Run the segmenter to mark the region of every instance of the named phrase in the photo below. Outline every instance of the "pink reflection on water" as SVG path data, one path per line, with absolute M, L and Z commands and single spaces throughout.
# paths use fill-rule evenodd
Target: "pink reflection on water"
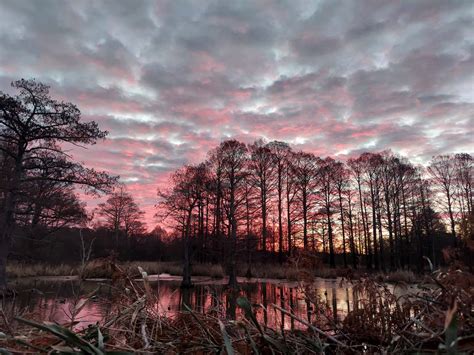
M 353 309 L 355 299 L 351 283 L 342 283 L 336 280 L 316 280 L 310 287 L 294 282 L 287 282 L 275 280 L 252 280 L 240 279 L 241 290 L 237 293 L 231 292 L 225 288 L 226 279 L 220 280 L 198 279 L 194 288 L 189 290 L 180 290 L 178 279 L 172 277 L 154 278 L 158 281 L 150 283 L 157 296 L 157 301 L 153 308 L 158 314 L 169 317 L 176 317 L 178 313 L 185 310 L 183 303 L 188 305 L 197 312 L 212 314 L 220 318 L 240 319 L 244 317 L 242 310 L 236 305 L 237 297 L 246 297 L 252 304 L 257 320 L 267 327 L 283 329 L 306 329 L 305 325 L 284 314 L 271 305 L 275 304 L 291 312 L 300 318 L 310 323 L 326 324 L 343 319 L 346 314 Z M 73 321 L 77 322 L 75 329 L 81 329 L 98 322 L 103 323 L 115 305 L 111 285 L 103 285 L 97 297 L 84 303 L 74 295 L 87 293 L 70 292 L 58 282 L 57 287 L 63 293 L 51 292 L 53 286 L 48 286 L 50 291 L 34 297 L 29 296 L 24 300 L 24 306 L 28 306 L 37 319 L 53 321 L 62 324 L 69 324 Z M 97 288 L 97 283 L 87 282 L 89 289 Z M 42 285 L 35 285 L 40 290 Z
M 92 324 L 100 322 L 104 319 L 105 311 L 104 304 L 99 303 L 92 301 L 87 301 L 85 305 L 82 308 L 79 302 L 86 301 L 81 298 L 77 300 L 69 299 L 63 299 L 41 298 L 37 304 L 36 304 L 32 313 L 35 318 L 41 320 L 53 322 L 64 325 L 74 325 L 73 329 L 83 329 Z

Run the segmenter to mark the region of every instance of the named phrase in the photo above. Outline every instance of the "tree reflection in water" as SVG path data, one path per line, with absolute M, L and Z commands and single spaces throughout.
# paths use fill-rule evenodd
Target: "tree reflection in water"
M 274 308 L 273 303 L 312 323 L 339 322 L 350 309 L 357 309 L 357 297 L 349 283 L 341 284 L 335 280 L 318 280 L 310 287 L 302 287 L 298 283 L 273 280 L 264 280 L 267 282 L 246 282 L 239 280 L 241 289 L 234 291 L 226 288 L 224 282 L 196 282 L 194 287 L 189 289 L 181 289 L 178 281 L 159 281 L 152 289 L 159 295 L 156 310 L 164 316 L 174 317 L 178 312 L 185 311 L 184 303 L 197 312 L 210 313 L 220 318 L 238 319 L 244 316 L 237 304 L 237 299 L 242 296 L 248 298 L 253 305 L 257 319 L 267 327 L 283 329 L 301 329 L 305 326 Z M 88 294 L 98 286 L 95 282 L 83 282 L 80 286 L 71 282 L 50 282 L 48 283 L 38 283 L 33 287 L 25 285 L 16 300 L 8 306 L 20 309 L 26 309 L 40 319 L 66 323 L 70 321 L 70 311 L 77 294 Z M 110 314 L 114 305 L 114 288 L 104 283 L 96 298 L 88 302 L 76 316 L 79 328 L 98 321 Z

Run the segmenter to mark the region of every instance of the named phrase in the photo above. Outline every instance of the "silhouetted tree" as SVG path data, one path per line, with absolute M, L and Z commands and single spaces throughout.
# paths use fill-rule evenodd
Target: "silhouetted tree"
M 274 164 L 276 173 L 277 206 L 278 214 L 278 237 L 279 249 L 278 247 L 279 262 L 282 263 L 283 261 L 283 202 L 284 182 L 286 167 L 291 149 L 287 143 L 277 141 L 273 141 L 268 144 L 268 146 L 272 154 L 272 164 Z M 291 240 L 287 243 L 291 244 Z
M 115 240 L 115 247 L 118 252 L 120 237 L 122 235 L 127 243 L 128 247 L 130 245 L 129 238 L 140 234 L 144 233 L 146 229 L 142 221 L 144 214 L 137 205 L 130 193 L 127 192 L 125 186 L 119 186 L 107 199 L 104 203 L 99 204 L 96 210 L 98 216 L 102 217 L 105 227 L 110 230 L 113 231 Z
M 192 286 L 191 275 L 191 247 L 190 242 L 192 221 L 194 210 L 197 208 L 200 197 L 207 186 L 208 174 L 207 166 L 204 163 L 197 166 L 186 166 L 176 171 L 172 176 L 170 182 L 171 185 L 168 191 L 158 191 L 159 203 L 158 202 L 159 213 L 164 219 L 171 217 L 180 230 L 184 243 L 184 254 L 183 277 L 181 287 L 187 288 Z
M 228 140 L 221 143 L 219 147 L 220 154 L 222 154 L 222 180 L 224 204 L 227 212 L 230 239 L 228 265 L 227 269 L 229 277 L 229 287 L 233 288 L 237 287 L 236 263 L 237 241 L 239 211 L 245 203 L 245 197 L 243 191 L 246 180 L 249 174 L 248 169 L 248 150 L 245 144 L 234 140 Z
M 61 229 L 70 226 L 77 226 L 82 225 L 87 222 L 88 218 L 85 208 L 85 204 L 81 202 L 75 192 L 73 187 L 63 183 L 46 179 L 44 180 L 37 180 L 25 185 L 23 190 L 27 193 L 19 196 L 15 213 L 15 217 L 16 225 L 23 227 L 24 234 L 21 239 L 26 242 L 25 247 L 29 253 L 34 251 L 38 243 L 48 235 L 52 234 Z
M 428 168 L 433 180 L 439 189 L 441 195 L 444 200 L 443 206 L 447 211 L 449 218 L 452 237 L 456 238 L 455 224 L 456 225 L 454 206 L 455 200 L 456 167 L 454 159 L 448 155 L 440 155 L 433 158 Z
M 322 203 L 322 208 L 327 224 L 330 265 L 333 269 L 335 266 L 335 251 L 334 247 L 333 224 L 332 216 L 333 214 L 333 206 L 337 197 L 337 181 L 335 176 L 337 167 L 336 161 L 329 157 L 323 160 L 319 160 L 318 175 L 320 196 Z
M 363 187 L 362 188 L 363 180 L 364 162 L 361 156 L 357 158 L 350 158 L 348 163 L 351 168 L 357 185 L 359 201 L 359 209 L 360 219 L 362 223 L 364 239 L 364 249 L 366 256 L 366 265 L 369 270 L 372 266 L 372 251 L 369 232 L 368 230 L 369 228 L 367 219 L 367 215 L 364 204 Z
M 317 159 L 313 154 L 301 152 L 297 152 L 292 157 L 292 161 L 293 175 L 301 208 L 301 218 L 303 221 L 303 246 L 305 250 L 308 250 L 308 229 L 310 214 L 315 204 L 315 197 L 317 169 Z
M 62 182 L 68 185 L 80 185 L 87 188 L 92 192 L 107 191 L 115 181 L 105 173 L 89 169 L 74 161 L 63 150 L 64 145 L 69 143 L 78 146 L 94 144 L 100 139 L 105 138 L 107 132 L 100 130 L 95 122 L 81 122 L 80 110 L 71 103 L 60 102 L 51 98 L 49 94 L 49 87 L 33 80 L 21 80 L 12 83 L 12 87 L 18 90 L 18 95 L 12 96 L 0 92 L 0 149 L 8 161 L 8 177 L 6 185 L 2 187 L 4 197 L 2 203 L 0 214 L 0 289 L 5 289 L 7 285 L 5 272 L 7 259 L 15 229 L 15 215 L 21 194 L 25 194 L 25 188 L 35 181 L 47 180 Z M 42 173 L 48 169 L 46 176 Z
M 470 154 L 464 153 L 459 153 L 454 156 L 455 166 L 455 179 L 460 211 L 460 233 L 464 240 L 474 239 L 474 233 L 472 221 L 474 219 L 473 202 L 473 196 L 472 189 L 474 182 L 474 159 Z
M 249 151 L 251 156 L 249 160 L 249 178 L 252 184 L 257 190 L 259 194 L 259 200 L 261 215 L 261 220 L 262 250 L 267 251 L 267 223 L 269 202 L 275 186 L 274 166 L 273 157 L 270 149 L 264 142 L 260 140 L 249 146 Z
M 349 191 L 350 186 L 349 181 L 350 172 L 349 171 L 342 162 L 334 162 L 333 167 L 333 179 L 334 177 L 339 207 L 342 239 L 343 257 L 344 266 L 347 267 L 346 231 L 345 215 L 346 217 L 345 204 L 345 196 Z M 355 247 L 353 237 L 352 216 L 350 210 L 349 217 L 349 241 L 351 253 L 352 255 L 353 265 L 355 268 Z M 351 209 L 351 206 L 348 208 Z
M 293 247 L 293 227 L 295 220 L 295 212 L 296 208 L 294 208 L 295 202 L 297 195 L 297 188 L 295 176 L 295 168 L 293 164 L 293 160 L 295 153 L 290 150 L 285 158 L 285 176 L 286 184 L 285 188 L 286 196 L 286 207 L 287 217 L 286 215 L 287 241 L 288 255 L 291 256 Z

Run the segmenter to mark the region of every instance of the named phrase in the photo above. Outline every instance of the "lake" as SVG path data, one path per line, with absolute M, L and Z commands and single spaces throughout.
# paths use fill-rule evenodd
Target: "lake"
M 361 297 L 350 282 L 334 279 L 315 279 L 310 286 L 296 282 L 283 280 L 238 278 L 241 289 L 237 292 L 230 292 L 225 286 L 227 280 L 216 280 L 204 277 L 193 278 L 195 288 L 183 290 L 179 287 L 181 278 L 164 274 L 149 277 L 152 290 L 158 297 L 154 307 L 159 314 L 173 318 L 179 311 L 185 311 L 183 303 L 189 305 L 195 312 L 212 313 L 222 318 L 238 319 L 242 318 L 242 312 L 235 302 L 239 296 L 247 297 L 254 306 L 257 319 L 267 327 L 285 329 L 306 329 L 305 325 L 276 309 L 272 303 L 290 311 L 299 318 L 324 326 L 341 319 L 359 303 L 355 301 Z M 20 312 L 24 317 L 55 322 L 62 324 L 68 324 L 72 321 L 76 322 L 75 328 L 79 329 L 98 322 L 103 322 L 114 308 L 114 298 L 120 291 L 107 280 L 90 280 L 80 282 L 74 278 L 43 277 L 32 279 L 23 279 L 12 282 L 12 286 L 18 290 L 18 295 L 14 298 L 3 301 L 3 309 L 7 312 Z M 96 294 L 84 304 L 83 295 Z

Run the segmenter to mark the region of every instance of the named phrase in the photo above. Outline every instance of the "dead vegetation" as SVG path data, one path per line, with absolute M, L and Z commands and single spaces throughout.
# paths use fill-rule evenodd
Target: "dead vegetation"
M 7 275 L 12 279 L 43 276 L 61 276 L 82 275 L 82 279 L 111 279 L 113 276 L 113 271 L 110 267 L 110 258 L 90 260 L 83 268 L 81 265 L 69 264 L 62 264 L 54 265 L 43 263 L 28 263 L 12 262 L 7 265 Z M 301 267 L 291 262 L 282 265 L 278 264 L 272 264 L 254 263 L 251 268 L 252 276 L 256 278 L 298 280 L 302 269 Z M 125 271 L 130 275 L 137 275 L 137 267 L 141 265 L 150 275 L 167 274 L 178 276 L 182 276 L 183 270 L 182 265 L 178 262 L 165 262 L 136 261 L 132 262 L 116 262 Z M 205 276 L 218 279 L 225 277 L 225 271 L 221 264 L 201 263 L 192 264 L 192 276 Z M 331 269 L 320 264 L 318 267 L 306 270 L 313 277 L 334 278 L 347 276 L 347 269 Z M 245 277 L 248 269 L 247 264 L 239 264 L 237 267 L 237 276 Z

